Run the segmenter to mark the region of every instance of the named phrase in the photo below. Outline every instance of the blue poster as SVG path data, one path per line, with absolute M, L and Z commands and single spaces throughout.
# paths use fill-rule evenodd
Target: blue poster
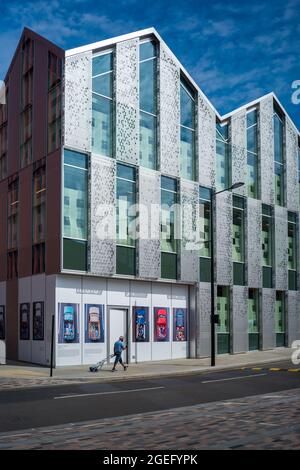
M 186 321 L 187 313 L 187 309 L 185 308 L 173 308 L 173 341 L 187 341 Z
M 136 305 L 133 309 L 133 313 L 132 320 L 133 318 L 132 328 L 133 336 L 132 338 L 133 342 L 149 342 L 149 307 L 137 307 Z
M 105 332 L 104 323 L 104 305 L 100 304 L 85 304 L 85 343 L 99 343 L 99 342 L 103 343 L 105 341 L 104 330 Z
M 79 343 L 79 305 L 70 303 L 58 303 L 58 343 Z

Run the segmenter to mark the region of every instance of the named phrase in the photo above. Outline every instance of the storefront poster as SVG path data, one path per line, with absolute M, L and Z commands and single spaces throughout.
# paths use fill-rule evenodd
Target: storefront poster
M 66 344 L 71 343 L 79 343 L 79 305 L 71 303 L 58 303 L 58 343 L 62 343 Z
M 4 305 L 0 305 L 0 340 L 5 340 L 5 307 Z
M 105 340 L 104 333 L 105 330 L 104 325 L 104 305 L 100 304 L 85 304 L 85 343 L 97 343 L 101 342 L 102 344 Z
M 34 302 L 33 305 L 33 340 L 37 340 L 42 341 L 44 340 L 44 302 Z
M 187 339 L 186 323 L 187 313 L 187 309 L 185 308 L 173 308 L 173 341 L 186 341 Z
M 23 303 L 21 304 L 20 305 L 20 340 L 29 340 L 30 338 L 30 304 L 28 303 Z
M 169 308 L 158 307 L 154 307 L 154 341 L 162 342 L 166 342 L 169 341 Z
M 149 342 L 149 307 L 143 307 L 133 306 L 133 312 L 132 319 L 133 321 L 132 326 L 133 338 L 133 342 Z

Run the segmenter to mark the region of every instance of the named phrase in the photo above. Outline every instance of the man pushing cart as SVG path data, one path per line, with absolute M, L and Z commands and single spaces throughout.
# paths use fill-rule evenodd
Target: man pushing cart
M 120 336 L 118 340 L 114 343 L 114 353 L 105 358 L 89 368 L 91 372 L 97 372 L 97 371 L 102 369 L 103 365 L 108 362 L 111 358 L 115 357 L 114 365 L 112 371 L 113 372 L 117 371 L 116 370 L 116 366 L 119 362 L 123 367 L 124 371 L 126 371 L 127 367 L 123 362 L 122 357 L 122 352 L 128 348 L 124 344 L 124 337 Z

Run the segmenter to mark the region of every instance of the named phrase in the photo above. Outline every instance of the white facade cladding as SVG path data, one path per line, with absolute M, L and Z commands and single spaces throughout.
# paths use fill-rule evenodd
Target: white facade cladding
M 249 287 L 256 288 L 262 288 L 262 276 L 261 261 L 262 257 L 261 242 L 261 227 L 262 223 L 261 210 L 261 202 L 252 198 L 248 198 L 247 203 L 247 271 L 248 283 Z
M 82 151 L 91 151 L 92 115 L 92 98 L 91 94 L 92 82 L 92 52 L 88 51 L 83 53 L 74 55 L 70 57 L 66 57 L 65 63 L 64 82 L 64 92 L 63 133 L 65 145 Z
M 90 198 L 90 237 L 89 254 L 90 272 L 96 275 L 110 275 L 115 274 L 116 268 L 116 246 L 114 238 L 115 232 L 115 205 L 116 201 L 115 192 L 115 183 L 116 165 L 115 160 L 100 156 L 92 155 L 91 161 Z
M 159 69 L 159 93 L 158 97 L 159 117 L 159 138 L 160 160 L 160 168 L 162 173 L 167 174 L 171 176 L 178 177 L 180 168 L 179 157 L 180 152 L 179 139 L 180 98 L 180 67 L 169 53 L 164 46 L 160 46 Z
M 264 204 L 274 205 L 274 137 L 273 114 L 273 100 L 272 96 L 269 96 L 260 102 L 260 106 L 259 110 L 260 116 L 260 148 L 261 188 L 261 199 Z
M 156 279 L 160 277 L 160 218 L 160 213 L 158 209 L 160 205 L 160 194 L 157 189 L 160 185 L 160 176 L 158 172 L 145 168 L 139 167 L 139 216 L 140 220 L 139 229 L 139 241 L 138 270 L 139 276 L 143 278 Z
M 116 159 L 131 164 L 138 165 L 139 161 L 139 99 L 138 95 L 139 81 L 139 39 L 133 39 L 131 40 L 117 43 L 116 48 L 116 78 L 115 82 L 116 98 Z
M 246 123 L 246 114 L 245 110 L 244 110 L 234 115 L 231 119 L 231 131 L 232 153 L 232 182 L 243 182 L 247 181 L 247 146 Z M 247 186 L 245 185 L 240 188 L 235 189 L 234 193 L 241 195 L 246 196 Z
M 119 334 L 124 334 L 129 347 L 127 361 L 134 362 L 191 357 L 209 357 L 211 349 L 211 288 L 210 281 L 211 245 L 210 218 L 213 212 L 215 251 L 215 313 L 220 317 L 214 340 L 219 353 L 239 353 L 254 349 L 266 350 L 279 346 L 277 335 L 285 335 L 285 345 L 300 337 L 300 275 L 298 148 L 299 134 L 274 94 L 267 95 L 224 116 L 218 113 L 153 28 L 65 52 L 63 118 L 63 146 L 69 153 L 63 164 L 79 175 L 69 180 L 68 193 L 62 192 L 62 211 L 73 196 L 73 225 L 79 234 L 71 241 L 76 248 L 71 254 L 81 268 L 72 268 L 66 263 L 64 239 L 62 243 L 62 270 L 50 276 L 42 275 L 19 279 L 18 305 L 19 309 L 19 359 L 44 364 L 50 362 L 51 316 L 55 315 L 55 366 L 90 364 L 107 356 Z M 282 206 L 278 205 L 279 180 L 274 170 L 277 139 L 274 123 L 274 108 L 283 116 L 282 160 L 283 176 L 280 188 L 284 194 Z M 215 196 L 215 208 L 210 207 L 210 190 L 223 192 Z M 231 192 L 230 187 L 239 181 L 246 184 Z M 145 73 L 153 73 L 151 87 L 145 79 Z M 6 303 L 0 283 L 0 307 Z M 291 220 L 295 227 L 295 238 L 288 228 Z M 187 98 L 185 102 L 181 93 L 183 88 Z M 182 210 L 172 207 L 179 202 Z M 62 223 L 68 222 L 62 212 Z M 87 223 L 86 237 L 82 227 Z M 182 235 L 175 241 L 175 232 Z M 167 232 L 167 243 L 162 239 Z

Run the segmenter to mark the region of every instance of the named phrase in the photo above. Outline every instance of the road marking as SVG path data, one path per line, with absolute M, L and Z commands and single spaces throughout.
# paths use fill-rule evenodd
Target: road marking
M 288 369 L 288 372 L 299 372 L 300 370 L 300 369 Z
M 261 373 L 263 374 L 256 374 L 243 376 L 227 378 L 223 379 L 219 379 L 206 381 L 202 381 L 201 383 L 208 383 L 217 382 L 226 381 L 242 379 L 246 378 L 250 378 L 262 376 L 266 376 L 267 374 L 265 373 Z
M 81 394 L 62 396 L 54 397 L 54 399 L 62 399 L 75 398 L 88 396 L 107 395 L 124 393 L 128 393 L 145 391 L 163 389 L 166 387 L 152 387 L 150 388 L 132 389 L 128 390 L 124 390 L 109 392 L 99 392 L 93 393 Z
M 269 368 L 270 371 L 281 371 L 281 369 L 279 368 Z

